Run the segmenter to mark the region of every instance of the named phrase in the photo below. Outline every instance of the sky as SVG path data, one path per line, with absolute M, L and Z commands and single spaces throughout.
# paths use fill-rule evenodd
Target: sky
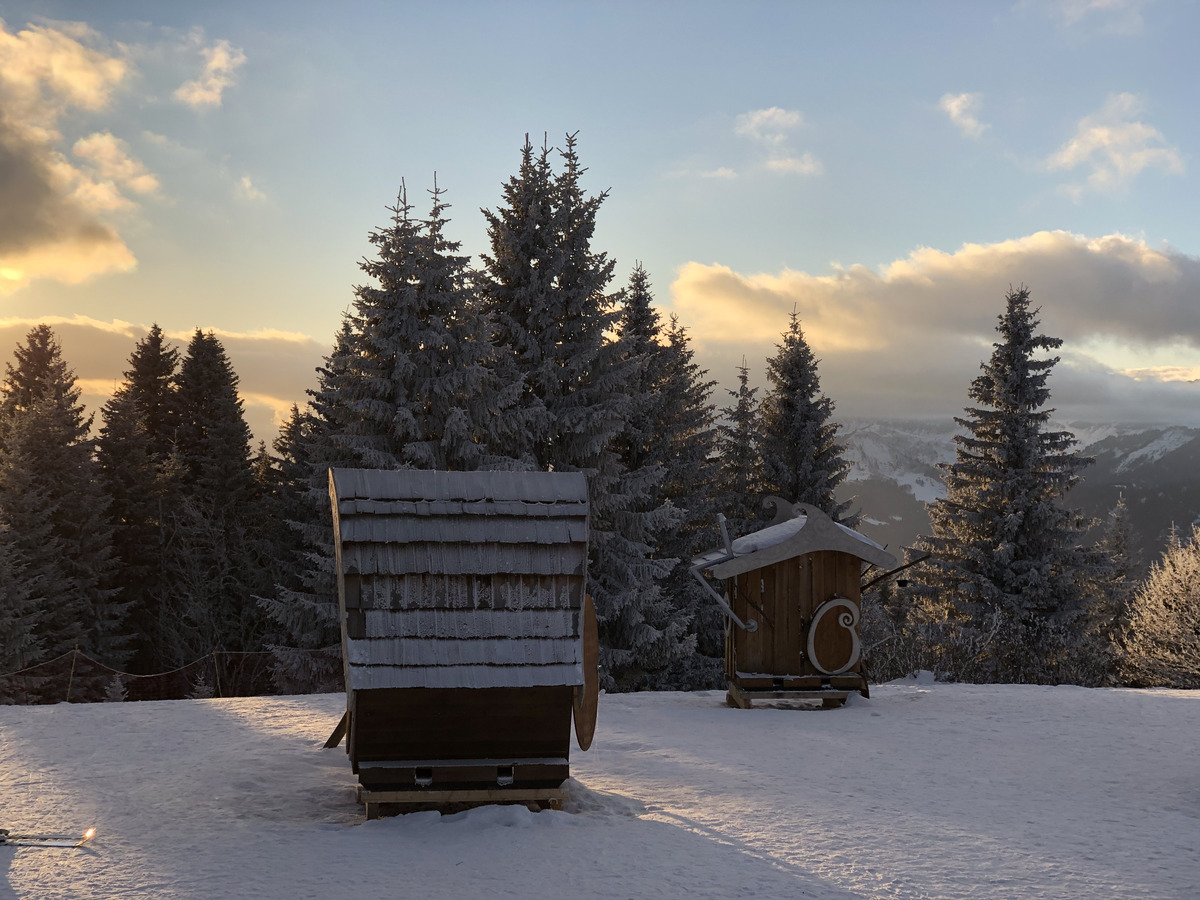
M 448 233 L 476 258 L 489 247 L 483 209 L 497 209 L 526 137 L 558 147 L 575 131 L 589 192 L 607 192 L 592 245 L 617 260 L 616 290 L 638 260 L 648 269 L 661 315 L 678 314 L 724 406 L 743 359 L 756 386 L 793 311 L 820 361 L 821 384 L 842 417 L 936 418 L 961 412 L 1011 285 L 1029 286 L 1045 333 L 1065 339 L 1051 382 L 1052 404 L 1067 421 L 1200 424 L 1200 66 L 1194 50 L 1200 7 L 1194 0 L 1008 0 L 1001 2 L 338 3 L 0 2 L 0 359 L 39 321 L 52 324 L 94 410 L 119 382 L 135 343 L 155 321 L 182 347 L 197 327 L 220 336 L 238 373 L 251 427 L 267 440 L 292 403 L 301 402 L 363 275 L 358 267 L 404 181 L 417 212 L 426 212 L 435 175 L 451 206 Z

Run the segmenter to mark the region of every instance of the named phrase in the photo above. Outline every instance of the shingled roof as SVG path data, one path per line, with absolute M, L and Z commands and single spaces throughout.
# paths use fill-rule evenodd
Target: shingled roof
M 335 469 L 330 473 L 347 689 L 508 687 L 581 684 L 580 620 L 586 577 L 588 504 L 586 482 L 582 473 L 396 471 Z
M 717 578 L 722 579 L 752 571 L 788 559 L 818 551 L 837 551 L 846 553 L 880 567 L 889 568 L 896 564 L 895 557 L 874 541 L 832 520 L 817 507 L 802 503 L 790 504 L 782 517 L 770 526 L 734 540 L 729 550 L 714 550 L 692 560 L 693 567 L 699 565 Z

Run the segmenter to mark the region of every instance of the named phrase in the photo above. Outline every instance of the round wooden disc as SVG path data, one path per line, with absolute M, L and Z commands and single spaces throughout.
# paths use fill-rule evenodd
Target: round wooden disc
M 599 683 L 599 648 L 597 619 L 591 595 L 586 595 L 582 613 L 582 654 L 583 684 L 575 689 L 573 704 L 574 727 L 578 745 L 581 750 L 588 750 L 593 740 L 597 718 Z

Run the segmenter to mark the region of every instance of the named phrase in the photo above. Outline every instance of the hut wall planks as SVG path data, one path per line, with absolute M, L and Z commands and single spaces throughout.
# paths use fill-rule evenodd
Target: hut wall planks
M 861 560 L 851 554 L 834 551 L 818 551 L 778 562 L 728 578 L 725 586 L 735 613 L 744 620 L 754 618 L 760 625 L 754 632 L 733 628 L 727 630 L 726 674 L 732 681 L 739 672 L 781 677 L 818 674 L 805 661 L 805 643 L 808 629 L 817 606 L 836 595 L 843 597 L 858 605 L 861 597 Z M 818 649 L 823 659 L 844 657 L 842 643 L 851 639 L 833 628 L 821 630 Z

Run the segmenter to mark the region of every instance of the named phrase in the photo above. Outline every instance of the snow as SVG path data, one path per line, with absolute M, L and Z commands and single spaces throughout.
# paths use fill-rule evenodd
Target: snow
M 851 464 L 847 482 L 876 479 L 907 488 L 918 502 L 929 503 L 945 497 L 946 489 L 937 465 L 956 461 L 954 435 L 959 432 L 953 420 L 923 421 L 848 419 L 843 424 L 841 439 L 845 446 L 844 459 Z M 1182 426 L 1135 424 L 1098 424 L 1052 420 L 1048 429 L 1070 431 L 1077 440 L 1076 449 L 1086 456 L 1096 453 L 1095 445 L 1109 438 L 1119 438 L 1131 444 L 1144 443 L 1131 452 L 1120 447 L 1107 449 L 1122 461 L 1117 470 L 1123 472 L 1157 461 L 1195 439 L 1200 431 Z
M 934 422 L 881 420 L 848 420 L 842 438 L 846 448 L 843 457 L 852 467 L 846 479 L 851 482 L 874 478 L 895 483 L 908 489 L 919 502 L 930 503 L 945 496 L 945 487 L 936 467 L 940 463 L 949 463 L 955 459 L 953 439 L 957 427 L 952 420 Z
M 343 695 L 0 708 L 0 825 L 19 831 L 99 828 L 93 844 L 83 851 L 0 847 L 0 899 L 253 897 L 271 900 L 356 896 L 475 897 L 486 896 L 847 898 L 852 897 L 1100 897 L 1185 898 L 1199 885 L 1200 764 L 1194 746 L 1200 723 L 1200 692 L 936 684 L 926 677 L 874 687 L 870 701 L 855 697 L 843 710 L 730 709 L 719 692 L 603 695 L 594 749 L 573 755 L 572 799 L 563 812 L 532 813 L 522 807 L 489 807 L 445 817 L 429 812 L 366 823 L 352 796 L 355 782 L 343 750 L 320 747 L 345 707 Z
M 802 514 L 780 523 L 775 524 L 733 540 L 731 546 L 733 553 L 737 556 L 749 555 L 785 542 L 803 530 L 807 522 L 807 516 Z M 863 543 L 881 550 L 884 549 L 880 545 L 863 535 L 839 523 L 832 524 L 848 535 Z
M 1175 428 L 1166 431 L 1154 440 L 1142 447 L 1127 454 L 1117 468 L 1117 472 L 1126 472 L 1139 465 L 1158 461 L 1168 454 L 1186 445 L 1195 439 L 1196 433 L 1193 429 Z

